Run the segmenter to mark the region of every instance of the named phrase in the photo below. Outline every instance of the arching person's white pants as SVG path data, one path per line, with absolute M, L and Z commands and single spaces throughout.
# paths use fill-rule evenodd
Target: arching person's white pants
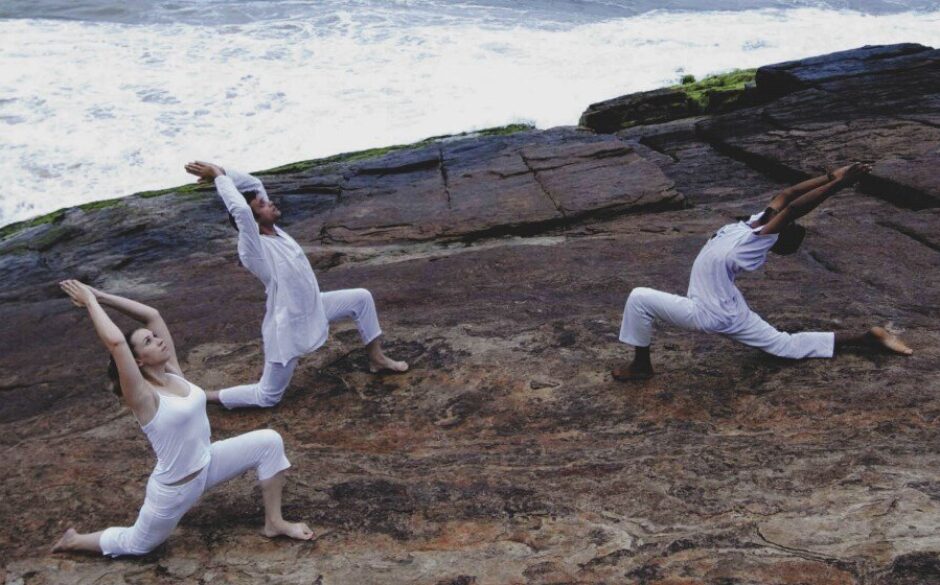
M 708 327 L 709 318 L 697 304 L 689 298 L 648 288 L 640 287 L 631 292 L 626 303 L 619 337 L 620 341 L 637 347 L 650 346 L 653 321 L 659 320 L 687 330 L 722 334 L 741 343 L 780 357 L 795 359 L 810 358 L 832 358 L 834 351 L 834 332 L 817 332 L 787 333 L 779 331 L 765 321 L 756 313 L 751 311 L 744 320 L 731 331 L 716 332 Z

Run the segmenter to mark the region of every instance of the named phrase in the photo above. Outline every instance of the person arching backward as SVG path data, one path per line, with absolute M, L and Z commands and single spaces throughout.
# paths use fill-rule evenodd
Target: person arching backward
M 808 332 L 791 334 L 778 331 L 750 309 L 734 283 L 735 276 L 742 271 L 755 271 L 766 262 L 768 252 L 791 254 L 798 250 L 806 231 L 794 221 L 807 214 L 840 189 L 851 184 L 870 171 L 870 165 L 854 163 L 828 174 L 802 182 L 778 193 L 766 209 L 744 221 L 725 225 L 706 243 L 693 264 L 687 296 L 683 297 L 647 288 L 635 288 L 627 299 L 619 339 L 635 348 L 634 359 L 628 366 L 612 371 L 613 378 L 623 381 L 647 379 L 653 375 L 650 353 L 652 321 L 660 320 L 688 330 L 722 334 L 740 342 L 777 356 L 794 359 L 811 358 L 832 358 L 836 350 L 849 346 L 867 346 L 908 356 L 914 352 L 897 337 L 881 327 L 872 327 L 869 331 L 852 333 Z
M 148 306 L 120 296 L 104 293 L 74 280 L 59 283 L 75 305 L 87 309 L 97 333 L 111 354 L 109 372 L 115 393 L 121 397 L 133 413 L 156 453 L 157 463 L 147 483 L 145 500 L 134 525 L 129 527 L 112 527 L 95 533 L 79 533 L 72 527 L 54 544 L 53 551 L 89 551 L 111 556 L 147 554 L 165 541 L 183 516 L 199 499 L 204 492 L 249 470 L 254 470 L 261 485 L 265 516 L 262 533 L 270 538 L 281 535 L 307 541 L 314 536 L 307 524 L 287 522 L 282 518 L 281 501 L 286 469 L 291 466 L 285 455 L 281 436 L 273 430 L 259 430 L 216 442 L 210 442 L 210 427 L 206 412 L 206 394 L 183 377 L 169 330 L 158 311 Z M 123 335 L 101 306 L 109 306 L 145 325 Z
M 321 293 L 310 263 L 302 249 L 288 234 L 275 225 L 282 213 L 269 199 L 262 182 L 253 176 L 205 162 L 198 161 L 185 164 L 185 170 L 199 178 L 199 182 L 213 182 L 229 213 L 233 224 L 239 232 L 237 248 L 241 263 L 265 285 L 267 300 L 262 329 L 265 363 L 260 382 L 207 392 L 209 402 L 220 402 L 225 408 L 254 407 L 271 407 L 279 403 L 291 379 L 299 357 L 314 351 L 324 344 L 328 335 L 329 323 L 341 319 L 353 319 L 367 351 L 372 372 L 404 372 L 409 368 L 407 363 L 390 359 L 382 351 L 380 328 L 374 302 L 370 292 L 364 289 L 348 289 Z

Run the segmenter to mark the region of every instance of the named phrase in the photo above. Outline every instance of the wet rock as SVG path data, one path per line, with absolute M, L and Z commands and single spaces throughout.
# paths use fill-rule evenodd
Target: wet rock
M 929 62 L 924 60 L 932 49 L 914 42 L 894 45 L 880 46 L 870 46 L 794 61 L 765 66 L 758 69 L 756 75 L 757 86 L 762 94 L 771 97 L 777 97 L 836 79 L 857 76 L 869 76 L 883 72 L 894 72 L 901 69 L 916 67 Z

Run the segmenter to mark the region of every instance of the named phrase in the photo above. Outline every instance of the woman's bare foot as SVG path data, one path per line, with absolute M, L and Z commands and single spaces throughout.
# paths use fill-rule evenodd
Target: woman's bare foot
M 612 371 L 611 374 L 614 379 L 621 382 L 640 381 L 649 379 L 654 376 L 654 372 L 650 366 L 649 368 L 637 365 L 635 362 L 624 368 L 619 368 Z
M 369 370 L 373 373 L 387 372 L 398 373 L 406 372 L 409 368 L 409 366 L 406 362 L 393 360 L 383 354 L 377 357 L 370 356 L 369 362 Z
M 913 350 L 909 347 L 897 336 L 889 332 L 882 327 L 875 326 L 870 329 L 868 335 L 871 340 L 873 345 L 901 355 L 913 355 Z
M 278 536 L 284 536 L 299 540 L 309 540 L 313 539 L 314 533 L 305 523 L 295 523 L 284 521 L 277 523 L 266 523 L 262 531 L 265 536 L 270 538 L 274 538 Z
M 72 550 L 75 541 L 78 534 L 76 530 L 72 527 L 69 527 L 63 535 L 52 547 L 52 552 L 60 552 Z

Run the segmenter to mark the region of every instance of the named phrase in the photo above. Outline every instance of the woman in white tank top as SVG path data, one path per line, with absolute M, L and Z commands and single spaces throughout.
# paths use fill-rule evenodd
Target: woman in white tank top
M 157 310 L 126 298 L 101 292 L 74 280 L 59 283 L 75 305 L 87 308 L 97 333 L 111 354 L 110 374 L 117 393 L 134 414 L 156 453 L 157 463 L 147 485 L 145 501 L 133 526 L 109 528 L 100 532 L 80 533 L 70 527 L 54 546 L 53 551 L 90 551 L 112 556 L 146 554 L 166 540 L 186 511 L 194 505 L 205 490 L 254 468 L 261 484 L 265 513 L 264 535 L 271 537 L 281 535 L 303 540 L 310 540 L 314 535 L 306 524 L 286 522 L 280 513 L 285 470 L 289 467 L 280 435 L 272 430 L 259 430 L 222 441 L 211 443 L 205 392 L 183 378 L 169 330 Z M 144 326 L 124 335 L 100 306 L 109 306 L 141 322 Z

